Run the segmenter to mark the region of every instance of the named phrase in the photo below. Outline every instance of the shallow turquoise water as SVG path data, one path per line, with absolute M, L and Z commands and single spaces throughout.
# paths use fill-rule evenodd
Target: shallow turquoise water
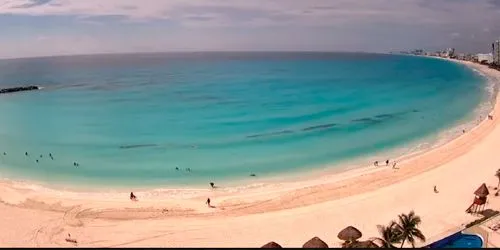
M 0 96 L 0 150 L 8 154 L 0 157 L 2 176 L 17 179 L 33 179 L 47 183 L 94 184 L 121 186 L 189 185 L 224 179 L 247 179 L 252 172 L 260 177 L 326 167 L 340 167 L 345 160 L 364 157 L 408 145 L 422 138 L 430 137 L 470 115 L 485 98 L 485 80 L 464 66 L 433 59 L 404 56 L 339 53 L 197 53 L 185 54 L 78 56 L 72 57 L 0 60 L 0 85 L 39 84 L 44 90 Z

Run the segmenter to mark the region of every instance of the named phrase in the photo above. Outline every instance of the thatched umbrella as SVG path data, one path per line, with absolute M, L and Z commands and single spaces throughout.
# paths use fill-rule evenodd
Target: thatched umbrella
M 329 248 L 327 244 L 319 238 L 317 237 L 315 237 L 303 244 L 302 248 Z
M 481 197 L 485 197 L 489 195 L 489 192 L 487 187 L 485 183 L 483 183 L 474 193 L 476 196 Z
M 356 240 L 362 237 L 362 233 L 356 228 L 352 226 L 349 226 L 347 227 L 338 233 L 338 238 L 342 240 L 347 242 L 351 242 Z
M 282 246 L 277 243 L 273 241 L 270 242 L 262 246 L 261 248 L 282 248 Z
M 352 243 L 347 246 L 347 248 L 381 248 L 376 244 L 374 243 L 370 240 L 366 240 L 368 241 L 354 242 Z

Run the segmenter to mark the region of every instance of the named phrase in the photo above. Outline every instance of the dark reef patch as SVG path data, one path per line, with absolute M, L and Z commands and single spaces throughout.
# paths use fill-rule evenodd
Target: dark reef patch
M 130 149 L 136 148 L 151 147 L 159 146 L 156 144 L 137 144 L 133 145 L 123 145 L 118 148 L 123 149 Z
M 289 134 L 294 132 L 291 130 L 283 130 L 281 131 L 280 131 L 268 133 L 259 134 L 246 136 L 248 138 L 256 138 L 270 136 L 285 134 Z
M 308 131 L 322 129 L 327 129 L 333 127 L 337 125 L 336 123 L 327 123 L 329 124 L 324 124 L 318 125 L 307 127 L 302 129 L 302 131 Z

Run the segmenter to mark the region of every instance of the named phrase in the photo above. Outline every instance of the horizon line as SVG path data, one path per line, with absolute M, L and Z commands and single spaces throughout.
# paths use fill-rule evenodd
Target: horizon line
M 132 55 L 136 54 L 140 55 L 149 54 L 183 54 L 206 53 L 347 53 L 380 54 L 388 54 L 393 53 L 396 51 L 380 52 L 356 51 L 343 51 L 311 50 L 184 50 L 180 51 L 168 51 L 146 52 L 102 52 L 92 53 L 72 54 L 50 55 L 36 56 L 14 57 L 1 57 L 0 60 L 7 60 L 30 59 L 57 58 L 64 57 L 87 56 L 114 55 Z

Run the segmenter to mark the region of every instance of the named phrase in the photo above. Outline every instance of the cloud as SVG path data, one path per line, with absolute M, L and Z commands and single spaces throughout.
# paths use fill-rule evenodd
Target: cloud
M 41 35 L 35 38 L 37 39 L 35 40 L 40 41 L 44 41 L 49 39 L 49 37 Z
M 400 22 L 414 22 L 425 23 L 442 21 L 437 12 L 459 13 L 465 8 L 477 10 L 498 2 L 497 0 L 372 0 L 338 0 L 334 1 L 322 0 L 276 0 L 272 1 L 264 0 L 254 0 L 250 1 L 242 0 L 215 0 L 211 1 L 201 0 L 105 0 L 19 0 L 17 1 L 8 1 L 0 6 L 0 14 L 30 15 L 37 16 L 57 15 L 80 16 L 122 16 L 132 20 L 168 20 L 190 25 L 194 22 L 200 24 L 204 22 L 213 25 L 249 25 L 263 23 L 270 25 L 275 24 L 321 25 L 334 25 L 348 21 L 367 21 L 388 20 Z
M 494 7 L 500 9 L 500 0 L 490 0 L 490 4 Z
M 380 51 L 420 48 L 439 49 L 452 46 L 469 50 L 478 50 L 482 44 L 490 44 L 492 39 L 500 35 L 500 12 L 500 0 L 266 0 L 0 0 L 0 28 L 4 34 L 0 38 L 0 56 L 7 54 L 40 54 L 111 52 L 121 52 L 184 50 L 334 50 Z M 44 46 L 37 46 L 36 41 L 44 41 Z
M 18 5 L 12 6 L 12 8 L 30 8 L 47 4 L 52 1 L 50 0 L 30 0 L 26 3 L 25 3 Z

